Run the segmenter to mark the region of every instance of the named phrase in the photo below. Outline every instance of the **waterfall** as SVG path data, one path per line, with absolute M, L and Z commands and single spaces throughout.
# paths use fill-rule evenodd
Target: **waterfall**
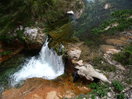
M 17 84 L 21 81 L 25 80 L 29 78 L 43 78 L 49 80 L 55 79 L 56 78 L 64 73 L 64 66 L 62 58 L 62 56 L 58 56 L 56 52 L 51 49 L 48 48 L 48 41 L 47 39 L 41 50 L 38 57 L 32 57 L 28 60 L 27 60 L 19 71 L 15 73 L 11 76 L 12 82 L 11 80 L 11 85 L 13 85 L 13 86 Z

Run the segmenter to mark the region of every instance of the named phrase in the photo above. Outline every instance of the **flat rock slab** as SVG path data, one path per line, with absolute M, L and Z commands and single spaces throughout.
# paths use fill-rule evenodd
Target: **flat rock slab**
M 117 46 L 123 46 L 127 44 L 127 42 L 123 40 L 117 39 L 108 39 L 107 38 L 106 43 L 109 44 Z
M 105 53 L 111 49 L 116 49 L 116 47 L 111 45 L 101 45 L 100 48 L 103 53 Z

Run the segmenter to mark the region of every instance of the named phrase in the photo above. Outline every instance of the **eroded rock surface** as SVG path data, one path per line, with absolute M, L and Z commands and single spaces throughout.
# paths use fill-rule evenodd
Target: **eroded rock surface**
M 89 80 L 93 81 L 95 77 L 96 78 L 97 78 L 105 82 L 111 83 L 110 82 L 106 77 L 106 76 L 101 73 L 100 73 L 96 70 L 94 69 L 92 65 L 88 64 L 84 64 L 83 66 L 77 66 L 74 68 L 78 69 L 77 73 L 81 76 L 87 77 L 85 78 L 88 80 Z
M 26 27 L 24 32 L 25 36 L 25 42 L 26 42 L 29 49 L 40 49 L 42 46 L 47 37 L 45 33 L 43 33 L 43 30 L 39 28 L 33 27 Z
M 73 47 L 69 49 L 67 53 L 70 58 L 73 59 L 77 59 L 77 61 L 80 57 L 82 51 L 81 50 L 79 47 Z

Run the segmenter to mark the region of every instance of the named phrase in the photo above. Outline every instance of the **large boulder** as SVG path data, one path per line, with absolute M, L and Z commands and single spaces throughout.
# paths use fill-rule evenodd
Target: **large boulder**
M 87 63 L 86 63 L 82 66 L 78 66 L 74 67 L 79 70 L 77 70 L 78 75 L 85 77 L 88 81 L 89 80 L 93 81 L 95 77 L 96 78 L 97 78 L 105 82 L 111 83 L 107 78 L 107 77 L 98 71 L 94 69 L 92 65 Z
M 70 58 L 73 59 L 78 60 L 80 58 L 81 52 L 82 52 L 80 48 L 76 47 L 73 47 L 69 49 L 67 53 Z
M 39 28 L 33 27 L 28 27 L 24 28 L 25 41 L 27 45 L 28 49 L 40 49 L 42 46 L 46 38 L 46 34 L 42 32 L 44 31 L 43 30 Z

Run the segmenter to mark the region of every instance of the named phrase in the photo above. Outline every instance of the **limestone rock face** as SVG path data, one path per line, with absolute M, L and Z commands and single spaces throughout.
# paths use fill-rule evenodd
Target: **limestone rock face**
M 37 49 L 41 48 L 46 38 L 46 34 L 42 32 L 43 30 L 39 28 L 33 27 L 35 28 L 31 27 L 26 27 L 24 30 L 25 40 L 30 50 L 31 49 Z
M 72 47 L 74 48 L 70 48 L 67 53 L 70 58 L 73 59 L 79 59 L 82 51 L 81 50 L 81 49 L 77 47 L 76 48 Z
M 109 45 L 101 45 L 100 48 L 103 53 L 105 53 L 110 50 L 113 49 L 115 49 L 115 46 Z
M 25 36 L 29 36 L 30 39 L 35 39 L 37 37 L 38 33 L 38 28 L 34 28 L 26 27 L 24 30 L 24 32 Z
M 112 59 L 112 55 L 116 53 L 119 53 L 120 51 L 121 50 L 114 49 L 110 49 L 103 55 L 105 56 L 103 56 L 106 61 L 110 64 L 117 67 L 117 68 L 121 70 L 125 70 L 124 66 L 123 66 L 118 62 Z
M 101 73 L 100 73 L 96 70 L 94 69 L 92 65 L 85 63 L 87 64 L 85 64 L 82 66 L 77 66 L 74 68 L 78 69 L 77 73 L 81 76 L 86 77 L 87 80 L 89 80 L 93 81 L 95 77 L 96 78 L 97 78 L 105 82 L 111 83 L 110 82 L 106 77 L 106 76 Z
M 83 64 L 83 60 L 75 61 L 77 60 L 72 60 L 72 63 L 76 65 L 82 66 Z

